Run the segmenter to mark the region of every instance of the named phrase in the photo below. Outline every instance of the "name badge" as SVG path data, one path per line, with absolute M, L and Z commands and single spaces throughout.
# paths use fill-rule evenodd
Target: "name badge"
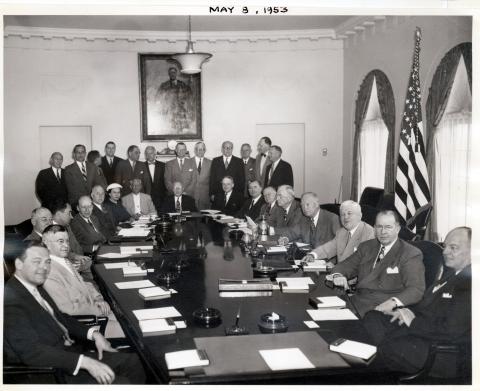
M 399 271 L 397 266 L 396 266 L 393 268 L 388 267 L 386 270 L 386 273 L 389 274 L 399 274 Z
M 446 292 L 447 293 L 443 293 L 442 296 L 442 298 L 451 299 L 452 297 L 452 295 L 451 294 Z

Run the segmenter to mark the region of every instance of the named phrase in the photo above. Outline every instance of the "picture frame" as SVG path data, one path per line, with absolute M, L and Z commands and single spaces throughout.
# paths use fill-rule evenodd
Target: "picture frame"
M 200 74 L 185 75 L 180 72 L 180 65 L 170 58 L 171 54 L 138 53 L 139 69 L 142 141 L 147 140 L 202 140 L 201 100 L 201 79 Z

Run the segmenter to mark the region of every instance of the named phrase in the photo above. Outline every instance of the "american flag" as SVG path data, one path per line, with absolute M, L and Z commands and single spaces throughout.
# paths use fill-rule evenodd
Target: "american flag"
M 402 218 L 406 221 L 415 214 L 416 210 L 428 203 L 431 199 L 428 182 L 428 176 L 425 159 L 425 148 L 423 139 L 423 135 L 419 73 L 419 58 L 421 34 L 421 30 L 417 27 L 415 34 L 415 46 L 413 60 L 407 92 L 405 100 L 405 106 L 401 126 L 399 152 L 395 188 L 395 207 Z

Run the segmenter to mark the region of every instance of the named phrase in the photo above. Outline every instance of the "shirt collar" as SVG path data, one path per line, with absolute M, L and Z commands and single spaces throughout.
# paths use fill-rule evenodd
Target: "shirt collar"
M 93 202 L 94 205 L 100 209 L 102 209 L 102 205 L 97 203 Z
M 262 195 L 260 193 L 260 195 L 253 199 L 254 203 L 255 203 L 260 199 Z
M 61 172 L 61 168 L 57 169 L 56 167 L 52 166 L 51 167 L 52 171 L 56 174 L 55 175 L 57 174 L 57 170 L 60 170 Z
M 319 218 L 320 212 L 321 210 L 319 209 L 316 214 L 313 218 L 313 221 L 316 227 Z
M 284 208 L 287 214 L 288 214 L 289 210 L 290 209 L 292 204 L 293 204 L 293 200 L 289 205 L 288 207 Z M 273 207 L 273 204 L 272 205 Z
M 360 224 L 360 221 L 354 228 L 347 232 L 351 233 L 350 234 L 350 236 L 353 236 L 355 232 L 358 228 Z
M 76 162 L 80 169 L 82 168 L 82 164 L 85 164 L 85 168 L 86 166 L 86 162 L 85 161 L 81 162 L 77 161 Z
M 133 192 L 131 193 L 134 198 L 139 198 L 140 197 L 140 193 L 134 194 Z
M 393 242 L 388 245 L 385 245 L 384 254 L 385 255 L 387 254 L 396 242 L 398 240 L 398 236 Z

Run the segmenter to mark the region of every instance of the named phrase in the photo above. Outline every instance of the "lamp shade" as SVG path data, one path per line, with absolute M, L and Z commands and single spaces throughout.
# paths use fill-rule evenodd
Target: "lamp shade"
M 171 56 L 171 58 L 179 62 L 181 66 L 181 72 L 187 74 L 193 74 L 200 73 L 203 62 L 210 58 L 212 55 L 208 53 L 190 53 L 178 53 Z

